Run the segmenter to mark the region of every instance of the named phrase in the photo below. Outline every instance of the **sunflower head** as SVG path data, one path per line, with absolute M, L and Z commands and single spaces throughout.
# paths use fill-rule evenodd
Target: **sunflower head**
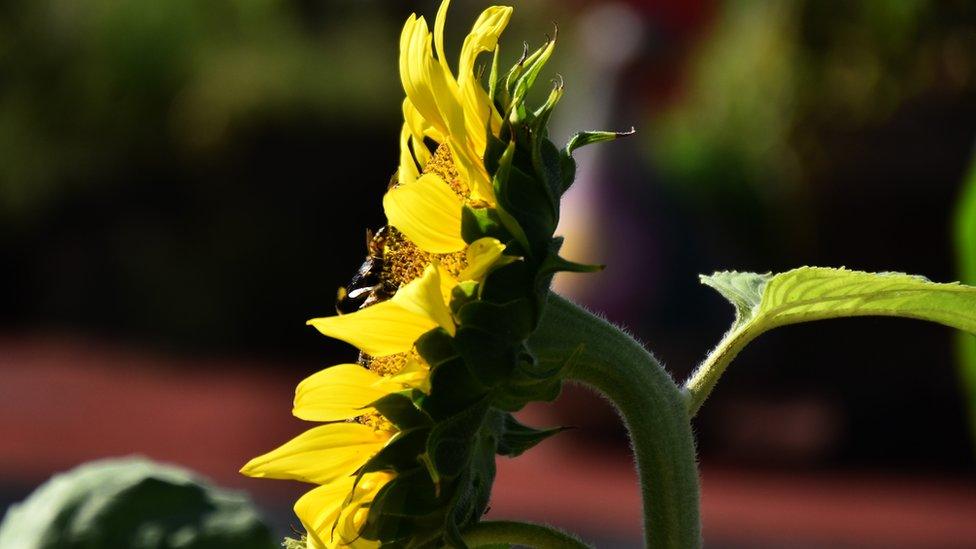
M 600 268 L 566 261 L 557 254 L 563 239 L 553 236 L 559 220 L 560 199 L 575 176 L 574 148 L 620 135 L 610 132 L 581 132 L 560 149 L 549 140 L 547 123 L 564 90 L 561 79 L 555 81 L 545 103 L 532 108 L 525 100 L 556 47 L 555 34 L 533 53 L 526 50 L 512 68 L 500 70 L 498 41 L 512 14 L 512 7 L 489 7 L 478 17 L 463 44 L 457 65 L 451 64 L 444 51 L 443 34 L 449 1 L 443 0 L 431 30 L 424 17 L 410 16 L 400 39 L 400 77 L 406 93 L 399 166 L 382 203 L 389 224 L 369 237 L 367 260 L 350 285 L 339 292 L 341 315 L 308 321 L 323 334 L 350 342 L 361 350 L 359 363 L 329 367 L 302 382 L 297 388 L 294 414 L 305 420 L 327 422 L 244 467 L 246 475 L 305 480 L 320 485 L 298 501 L 295 509 L 307 531 L 307 547 L 409 547 L 464 546 L 461 530 L 480 519 L 488 505 L 497 454 L 516 456 L 560 430 L 537 430 L 520 424 L 511 414 L 532 401 L 556 398 L 565 365 L 541 365 L 526 343 L 541 318 L 553 275 L 560 271 L 588 272 Z

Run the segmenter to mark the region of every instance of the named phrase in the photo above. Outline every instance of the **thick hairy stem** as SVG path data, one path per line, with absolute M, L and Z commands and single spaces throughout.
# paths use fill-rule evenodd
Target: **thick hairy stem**
M 630 434 L 637 465 L 643 502 L 645 543 L 647 548 L 690 549 L 701 547 L 699 508 L 699 485 L 693 436 L 684 398 L 671 377 L 642 345 L 613 325 L 555 294 L 550 294 L 549 303 L 539 328 L 530 341 L 530 346 L 540 359 L 545 362 L 570 361 L 566 378 L 589 385 L 605 395 L 618 409 Z
M 508 521 L 485 521 L 474 525 L 463 533 L 463 539 L 472 548 L 495 545 L 507 545 L 514 544 L 541 549 L 566 549 L 581 548 L 585 549 L 590 547 L 574 536 L 543 525 L 528 523 Z

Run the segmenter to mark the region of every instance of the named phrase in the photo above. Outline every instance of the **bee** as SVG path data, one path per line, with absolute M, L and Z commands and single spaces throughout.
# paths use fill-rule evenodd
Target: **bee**
M 392 297 L 395 292 L 382 279 L 384 264 L 383 252 L 390 229 L 386 225 L 375 232 L 367 228 L 366 238 L 367 257 L 357 271 L 348 284 L 338 289 L 336 301 L 336 310 L 339 315 L 350 313 Z M 390 178 L 387 185 L 387 191 L 395 188 L 398 184 L 398 176 L 395 172 Z
M 336 301 L 336 310 L 338 314 L 347 314 L 392 297 L 382 278 L 382 274 L 384 266 L 383 252 L 389 229 L 384 226 L 374 233 L 372 230 L 367 229 L 366 238 L 367 257 L 347 285 L 339 288 Z

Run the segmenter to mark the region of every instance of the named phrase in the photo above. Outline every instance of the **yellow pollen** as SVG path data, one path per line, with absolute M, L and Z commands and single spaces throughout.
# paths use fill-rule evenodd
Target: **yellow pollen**
M 381 278 L 389 287 L 398 288 L 421 276 L 432 260 L 436 260 L 453 276 L 457 277 L 467 265 L 466 253 L 462 251 L 446 254 L 433 254 L 423 251 L 405 237 L 402 233 L 391 227 L 387 236 L 383 253 L 383 270 Z
M 398 374 L 406 364 L 409 354 L 415 354 L 415 350 L 408 353 L 402 353 L 381 357 L 365 357 L 364 365 L 377 374 L 386 377 L 392 376 Z
M 449 184 L 449 185 L 459 197 L 467 199 L 470 194 L 470 190 L 466 184 L 461 178 L 459 172 L 454 163 L 450 149 L 446 144 L 441 144 L 423 168 L 422 173 L 433 173 Z
M 392 423 L 385 417 L 377 411 L 371 411 L 355 419 L 358 423 L 372 427 L 375 431 L 384 431 L 391 432 L 396 430 Z

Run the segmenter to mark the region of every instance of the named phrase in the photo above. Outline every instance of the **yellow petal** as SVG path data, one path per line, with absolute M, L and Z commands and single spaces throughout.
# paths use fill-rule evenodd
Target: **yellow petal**
M 453 78 L 445 53 L 443 44 L 444 40 L 444 28 L 446 21 L 446 15 L 450 4 L 450 0 L 443 0 L 439 8 L 435 18 L 434 33 L 434 42 L 439 62 L 445 72 Z
M 379 489 L 393 478 L 392 474 L 381 472 L 363 475 L 353 494 L 353 478 L 343 479 L 329 485 L 319 487 L 303 495 L 295 504 L 294 510 L 308 533 L 309 549 L 330 549 L 344 547 L 352 547 L 357 549 L 379 547 L 377 542 L 359 538 L 359 532 L 364 524 L 366 515 L 361 512 L 375 496 Z
M 350 419 L 363 415 L 365 406 L 399 389 L 398 385 L 358 364 L 339 364 L 325 369 L 305 379 L 297 387 L 294 402 L 293 415 L 304 420 L 326 422 Z
M 390 300 L 364 308 L 353 313 L 330 317 L 311 319 L 308 323 L 325 335 L 342 340 L 354 345 L 367 354 L 374 356 L 386 356 L 410 350 L 419 336 L 438 325 L 429 315 L 407 310 Z
M 463 201 L 440 176 L 428 172 L 412 183 L 400 185 L 388 191 L 383 200 L 384 208 L 389 224 L 401 231 L 412 242 L 425 251 L 433 253 L 449 253 L 463 250 L 466 244 L 461 237 L 461 216 Z
M 463 136 L 465 131 L 463 111 L 457 84 L 450 72 L 433 57 L 432 36 L 423 17 L 412 16 L 407 21 L 401 35 L 400 50 L 400 77 L 407 97 L 423 118 L 444 136 L 454 135 Z
M 452 138 L 448 142 L 456 168 L 457 168 L 462 180 L 466 182 L 471 191 L 471 200 L 487 202 L 490 206 L 494 206 L 496 202 L 492 185 L 482 160 L 484 150 L 477 151 L 477 154 L 471 150 L 466 142 L 459 142 Z
M 409 127 L 411 136 L 411 142 L 413 155 L 417 162 L 421 167 L 425 166 L 432 155 L 424 141 L 425 136 L 439 142 L 443 141 L 444 137 L 439 134 L 420 114 L 408 98 L 405 98 L 402 107 L 405 124 Z
M 354 549 L 362 549 L 378 547 L 378 543 L 361 538 L 360 534 L 368 516 L 369 505 L 379 491 L 394 475 L 388 473 L 381 472 L 364 476 L 356 487 L 347 504 L 341 512 L 335 532 L 335 541 L 342 543 L 341 547 L 350 547 Z
M 459 280 L 463 281 L 472 280 L 480 282 L 485 275 L 494 267 L 504 265 L 516 260 L 515 257 L 502 255 L 506 246 L 497 239 L 490 237 L 484 237 L 472 243 L 466 251 L 467 267 L 459 274 Z
M 430 392 L 430 367 L 426 362 L 418 357 L 411 355 L 401 370 L 395 375 L 390 377 L 389 380 L 407 387 L 418 389 L 426 393 Z
M 401 82 L 408 98 L 413 106 L 423 117 L 430 124 L 438 128 L 442 133 L 447 133 L 447 124 L 442 120 L 434 97 L 431 89 L 430 76 L 426 70 L 427 61 L 430 56 L 430 42 L 431 38 L 425 19 L 412 14 L 407 20 L 401 33 L 399 66 Z
M 304 526 L 308 535 L 308 549 L 328 549 L 336 546 L 332 542 L 332 528 L 352 488 L 354 481 L 354 477 L 347 477 L 336 481 L 327 485 L 318 487 L 304 494 L 294 505 L 294 511 Z
M 423 66 L 426 73 L 426 79 L 440 115 L 446 127 L 445 133 L 449 135 L 451 140 L 464 143 L 467 136 L 465 115 L 458 86 L 450 72 L 438 63 L 431 55 L 428 47 L 427 55 L 423 60 Z
M 411 131 L 408 125 L 405 123 L 402 128 L 400 142 L 400 162 L 397 174 L 397 180 L 399 184 L 408 184 L 414 182 L 419 176 L 419 171 L 413 154 L 410 149 Z
M 458 82 L 466 117 L 467 129 L 470 145 L 479 156 L 483 156 L 486 143 L 486 134 L 492 126 L 497 127 L 501 124 L 500 116 L 475 73 L 475 61 L 481 53 L 494 51 L 500 36 L 507 26 L 513 11 L 511 7 L 503 6 L 493 6 L 483 11 L 465 39 L 462 48 L 458 71 Z
M 513 7 L 503 6 L 492 6 L 482 12 L 472 27 L 463 44 L 459 63 L 458 78 L 459 82 L 463 82 L 469 79 L 474 79 L 474 64 L 477 57 L 481 53 L 493 51 L 497 44 L 499 38 L 509 23 L 513 11 Z
M 455 325 L 449 308 L 446 303 L 445 299 L 442 268 L 435 262 L 428 265 L 421 277 L 399 289 L 396 294 L 390 301 L 394 302 L 409 311 L 425 314 L 438 325 L 446 330 L 453 336 L 455 332 Z
M 297 480 L 319 484 L 325 484 L 351 474 L 383 447 L 392 434 L 358 423 L 335 423 L 317 427 L 303 433 L 275 450 L 251 460 L 241 469 L 241 473 L 253 477 Z
M 448 270 L 435 261 L 436 266 L 437 266 L 440 278 L 440 288 L 444 303 L 450 304 L 454 288 L 457 286 L 458 282 Z
M 445 328 L 452 336 L 455 332 L 454 322 L 441 292 L 441 278 L 437 267 L 429 265 L 422 276 L 401 287 L 391 299 L 345 315 L 312 319 L 307 322 L 325 335 L 348 342 L 371 356 L 386 356 L 410 350 L 419 336 L 438 326 Z

